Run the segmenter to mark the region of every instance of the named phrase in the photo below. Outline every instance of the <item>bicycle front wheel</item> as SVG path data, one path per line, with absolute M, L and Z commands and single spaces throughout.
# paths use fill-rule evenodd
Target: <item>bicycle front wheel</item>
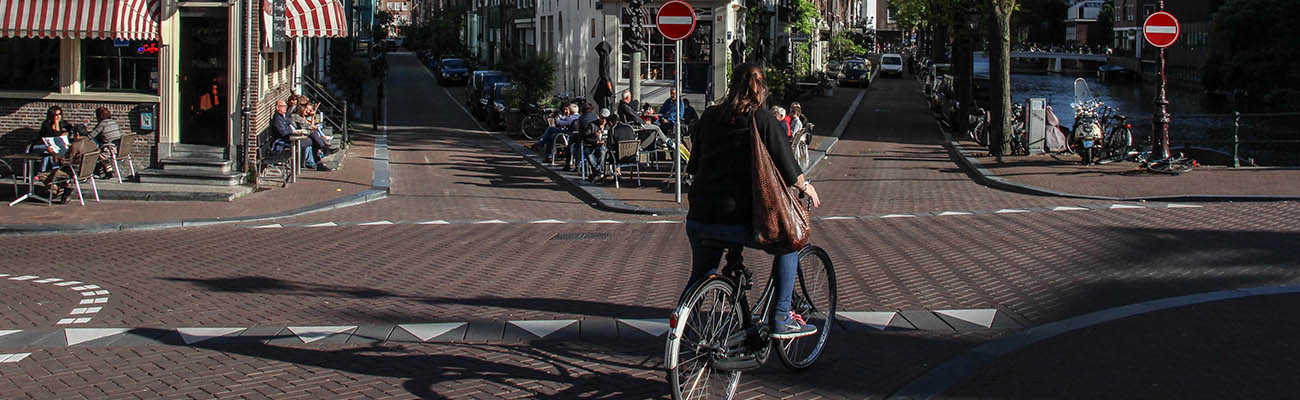
M 714 361 L 726 357 L 728 337 L 742 330 L 743 310 L 737 308 L 734 287 L 725 280 L 716 278 L 704 281 L 688 294 L 675 312 L 667 340 L 665 360 L 673 399 L 683 400 L 694 399 L 730 399 L 734 395 L 740 379 L 741 371 L 721 371 L 713 367 Z
M 831 259 L 823 249 L 810 245 L 799 252 L 799 265 L 797 278 L 792 296 L 792 305 L 791 309 L 803 317 L 807 323 L 815 325 L 818 329 L 816 334 L 799 338 L 786 340 L 774 340 L 774 345 L 779 348 L 778 353 L 783 364 L 789 369 L 800 370 L 810 367 L 822 353 L 825 346 L 834 322 L 838 299 L 836 278 Z

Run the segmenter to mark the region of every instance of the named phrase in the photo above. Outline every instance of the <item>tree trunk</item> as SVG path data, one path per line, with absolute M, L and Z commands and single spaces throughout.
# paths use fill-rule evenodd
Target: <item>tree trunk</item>
M 972 38 L 978 36 L 964 24 L 954 24 L 960 31 L 953 35 L 954 39 L 952 62 L 953 73 L 956 80 L 956 94 L 959 101 L 959 107 L 952 119 L 952 128 L 960 134 L 965 134 L 968 128 L 969 117 L 974 100 L 973 91 L 973 69 Z
M 1010 155 L 1012 151 L 1011 141 L 1013 125 L 1011 109 L 1012 105 L 1010 86 L 1011 17 L 1017 0 L 995 0 L 993 9 L 991 13 L 994 29 L 990 38 L 990 67 L 991 91 L 990 96 L 994 98 L 992 103 L 990 127 L 991 152 L 1001 155 Z

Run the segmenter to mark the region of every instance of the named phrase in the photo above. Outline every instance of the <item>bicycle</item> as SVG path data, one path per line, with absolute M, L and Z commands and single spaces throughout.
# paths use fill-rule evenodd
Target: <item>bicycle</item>
M 811 160 L 809 150 L 813 130 L 815 124 L 810 123 L 795 134 L 791 141 L 792 149 L 798 163 L 802 170 L 806 171 L 809 166 Z
M 822 353 L 834 321 L 838 298 L 836 280 L 832 262 L 824 249 L 809 244 L 798 253 L 799 266 L 790 308 L 820 329 L 813 335 L 787 340 L 769 338 L 769 319 L 774 302 L 775 282 L 770 278 L 758 302 L 751 309 L 746 293 L 752 286 L 752 273 L 742 264 L 742 244 L 705 240 L 703 245 L 724 250 L 726 264 L 720 271 L 697 283 L 685 294 L 669 320 L 670 331 L 667 337 L 665 363 L 673 399 L 730 398 L 736 393 L 742 371 L 757 369 L 766 362 L 774 345 L 783 365 L 792 370 L 802 370 L 810 367 Z

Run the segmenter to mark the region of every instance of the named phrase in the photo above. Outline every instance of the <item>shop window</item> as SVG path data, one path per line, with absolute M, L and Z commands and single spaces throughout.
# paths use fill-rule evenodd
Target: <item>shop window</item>
M 636 70 L 643 80 L 669 81 L 676 79 L 676 54 L 675 43 L 659 33 L 655 24 L 657 9 L 647 7 L 644 12 L 647 17 L 647 21 L 642 21 L 648 43 L 648 50 L 643 52 L 641 65 Z M 707 73 L 707 66 L 711 60 L 711 49 L 710 45 L 712 16 L 697 8 L 698 21 L 700 21 L 691 36 L 683 42 L 683 65 L 689 72 L 694 64 L 704 65 L 705 69 L 701 76 Z M 632 73 L 630 52 L 622 52 L 620 66 L 620 79 L 629 79 Z M 631 27 L 632 17 L 624 8 L 620 28 Z
M 123 41 L 86 39 L 82 43 L 82 77 L 83 90 L 90 91 L 134 92 L 156 94 L 158 86 L 158 44 L 154 41 Z
M 60 57 L 59 50 L 59 41 L 55 39 L 0 38 L 0 54 L 5 54 L 0 59 L 0 90 L 58 91 Z

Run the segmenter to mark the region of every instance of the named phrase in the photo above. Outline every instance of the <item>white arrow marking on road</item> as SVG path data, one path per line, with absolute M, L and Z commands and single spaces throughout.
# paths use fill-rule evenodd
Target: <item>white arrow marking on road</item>
M 1015 213 L 1026 213 L 1031 212 L 1027 210 L 1015 209 L 1003 209 L 995 212 L 996 214 Z
M 669 330 L 667 319 L 618 319 L 618 320 L 636 329 L 653 336 L 662 336 Z
M 1052 209 L 1054 211 L 1072 211 L 1087 210 L 1087 208 L 1068 206 L 1059 206 Z
M 177 332 L 182 338 L 185 344 L 191 344 L 208 340 L 219 337 L 226 336 L 243 331 L 247 328 L 224 328 L 219 327 L 215 328 L 176 328 Z
M 307 327 L 287 327 L 287 329 L 297 336 L 301 340 L 305 343 L 310 343 L 324 338 L 330 335 L 342 333 L 351 330 L 356 329 L 356 326 L 309 326 Z
M 393 225 L 393 223 L 389 221 L 377 221 L 375 222 L 370 222 L 358 224 L 360 226 L 366 226 L 385 225 Z
M 66 346 L 70 346 L 110 336 L 124 333 L 130 330 L 129 328 L 69 328 L 65 329 Z
M 421 225 L 444 225 L 451 224 L 447 221 L 443 220 L 432 220 L 434 221 L 429 221 L 418 223 Z
M 975 324 L 986 328 L 990 328 L 996 315 L 996 309 L 970 309 L 966 310 L 935 310 L 934 312 L 948 316 L 957 319 Z
M 836 316 L 841 317 L 867 325 L 879 330 L 883 330 L 889 327 L 890 322 L 896 317 L 897 312 L 836 312 Z
M 15 363 L 20 361 L 31 355 L 31 353 L 18 353 L 16 354 L 0 354 L 0 363 Z
M 1177 27 L 1173 26 L 1151 26 L 1146 26 L 1146 33 L 1165 34 L 1173 34 L 1178 33 Z
M 1141 206 L 1125 204 L 1114 204 L 1108 208 L 1113 209 L 1142 209 L 1146 207 Z
M 529 222 L 532 224 L 562 224 L 566 222 L 554 219 L 544 219 L 546 220 L 541 220 L 533 221 Z
M 567 327 L 577 322 L 576 320 L 540 320 L 538 321 L 511 321 L 510 323 L 540 338 L 544 338 L 559 330 Z
M 438 337 L 462 326 L 466 325 L 466 323 L 426 323 L 422 324 L 401 324 L 397 326 L 406 331 L 419 339 L 423 342 Z
M 1167 208 L 1202 208 L 1202 206 L 1198 205 L 1172 203 L 1171 203 L 1167 205 Z

